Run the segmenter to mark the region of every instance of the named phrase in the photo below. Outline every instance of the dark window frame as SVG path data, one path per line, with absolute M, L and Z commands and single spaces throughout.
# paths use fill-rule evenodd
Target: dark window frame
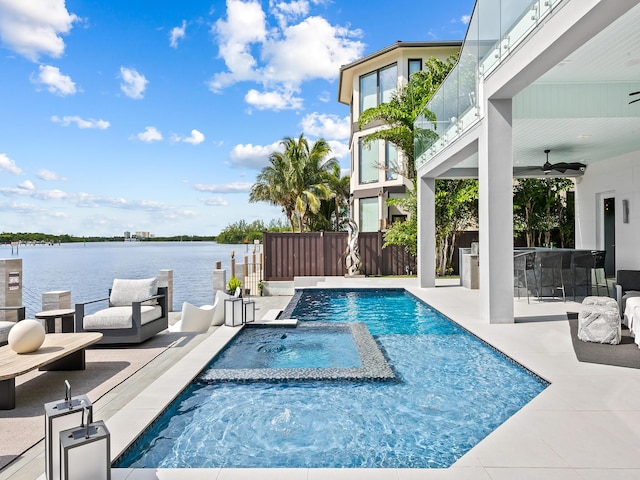
M 408 77 L 410 77 L 413 73 L 417 73 L 415 72 L 411 72 L 411 66 L 412 62 L 419 62 L 419 69 L 416 71 L 422 71 L 423 67 L 423 63 L 422 58 L 409 58 L 408 60 L 407 67 Z
M 385 66 L 369 72 L 360 76 L 359 79 L 359 114 L 363 113 L 363 106 L 362 83 L 363 77 L 367 77 L 375 73 L 376 79 L 376 106 L 378 106 L 382 103 L 382 98 L 381 81 L 380 83 L 381 76 L 381 72 L 392 67 L 396 67 L 396 73 L 395 77 L 396 83 L 396 89 L 397 91 L 398 77 L 398 62 L 394 62 Z

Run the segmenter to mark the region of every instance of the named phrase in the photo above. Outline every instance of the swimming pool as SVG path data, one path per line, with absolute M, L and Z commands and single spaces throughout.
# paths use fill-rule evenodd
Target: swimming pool
M 297 292 L 285 314 L 305 322 L 360 321 L 367 324 L 399 380 L 388 382 L 354 380 L 301 382 L 297 381 L 209 382 L 201 378 L 188 387 L 167 410 L 114 465 L 122 468 L 303 467 L 444 468 L 450 465 L 544 389 L 547 383 L 499 353 L 404 290 L 306 290 Z

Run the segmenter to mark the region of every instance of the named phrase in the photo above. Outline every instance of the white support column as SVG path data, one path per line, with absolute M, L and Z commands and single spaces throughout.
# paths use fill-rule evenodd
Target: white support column
M 436 253 L 435 240 L 435 178 L 420 178 L 417 180 L 418 226 L 418 259 L 417 257 L 419 286 L 423 288 L 435 287 L 435 271 L 436 267 L 435 258 Z
M 512 142 L 512 99 L 488 101 L 483 131 L 479 139 L 479 259 L 480 281 L 480 318 L 487 323 L 514 323 L 513 290 L 513 165 Z

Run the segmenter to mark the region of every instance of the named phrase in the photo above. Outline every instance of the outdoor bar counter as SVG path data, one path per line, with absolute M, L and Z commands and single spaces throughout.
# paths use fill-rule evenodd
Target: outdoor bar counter
M 527 296 L 527 288 L 530 295 L 534 295 L 542 297 L 563 297 L 563 287 L 565 296 L 570 297 L 594 295 L 610 295 L 606 283 L 604 269 L 605 251 L 599 250 L 584 250 L 560 248 L 521 248 L 515 247 L 514 252 L 514 295 L 519 296 Z

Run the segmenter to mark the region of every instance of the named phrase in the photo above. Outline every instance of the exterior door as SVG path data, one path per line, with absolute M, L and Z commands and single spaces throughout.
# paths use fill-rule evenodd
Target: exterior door
M 604 226 L 604 248 L 606 252 L 605 261 L 605 272 L 607 277 L 611 277 L 615 276 L 615 198 L 604 198 L 604 210 L 603 214 Z

